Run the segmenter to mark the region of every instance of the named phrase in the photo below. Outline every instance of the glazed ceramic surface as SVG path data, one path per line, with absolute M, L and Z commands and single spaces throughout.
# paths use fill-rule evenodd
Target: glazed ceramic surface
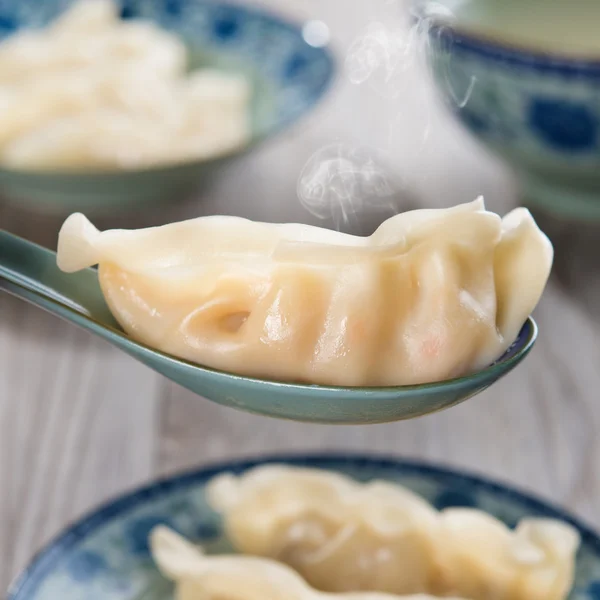
M 209 552 L 225 552 L 231 549 L 223 534 L 220 519 L 207 505 L 204 492 L 207 481 L 213 476 L 226 471 L 241 472 L 259 463 L 278 462 L 335 470 L 364 481 L 377 478 L 400 483 L 422 495 L 440 509 L 450 506 L 476 507 L 496 516 L 512 527 L 524 516 L 538 516 L 565 520 L 575 526 L 582 536 L 582 545 L 578 555 L 575 586 L 568 600 L 600 600 L 600 539 L 595 533 L 561 510 L 533 497 L 497 483 L 455 471 L 402 460 L 348 456 L 306 456 L 302 457 L 277 457 L 260 460 L 225 464 L 163 481 L 114 501 L 74 525 L 42 551 L 9 590 L 8 600 L 169 600 L 173 598 L 173 587 L 156 570 L 150 557 L 147 541 L 149 531 L 157 524 L 165 524 L 206 547 Z
M 260 142 L 289 126 L 314 107 L 324 94 L 333 78 L 334 66 L 332 56 L 326 48 L 313 46 L 304 39 L 301 24 L 293 24 L 260 9 L 213 0 L 118 0 L 123 18 L 142 17 L 178 34 L 189 46 L 192 67 L 207 66 L 245 74 L 253 82 L 252 117 L 252 140 L 246 148 L 218 158 L 140 170 L 89 174 L 85 173 L 32 172 L 0 169 L 0 191 L 15 201 L 49 207 L 58 207 L 89 212 L 95 208 L 122 208 L 141 203 L 173 200 L 194 191 L 234 157 L 249 151 Z M 22 28 L 37 28 L 46 24 L 77 0 L 20 0 L 13 3 L 0 3 L 0 40 Z
M 417 417 L 451 407 L 483 391 L 513 369 L 527 356 L 537 337 L 537 327 L 533 319 L 528 319 L 514 344 L 496 363 L 477 373 L 451 380 L 421 385 L 390 387 L 333 387 L 270 381 L 235 375 L 180 360 L 132 340 L 116 323 L 104 301 L 95 269 L 85 269 L 75 274 L 65 274 L 57 268 L 55 253 L 0 230 L 0 290 L 5 290 L 96 334 L 160 373 L 203 397 L 223 405 L 253 413 L 300 421 L 335 424 L 361 424 L 386 422 Z
M 509 26 L 517 20 L 539 22 L 542 30 L 543 6 L 538 2 L 539 12 L 532 15 L 530 3 L 516 3 L 510 0 L 511 19 L 499 20 L 493 11 L 470 16 L 468 6 L 477 2 L 465 3 L 463 20 L 457 18 L 445 26 L 434 20 L 430 31 L 430 60 L 437 85 L 452 111 L 467 129 L 488 147 L 507 161 L 516 172 L 524 199 L 543 205 L 554 212 L 578 218 L 600 218 L 600 49 L 594 54 L 580 56 L 567 49 L 573 46 L 574 31 L 561 45 L 560 39 L 542 49 L 526 45 L 526 33 L 521 31 L 519 41 L 507 37 L 519 28 Z M 600 18 L 600 7 L 597 3 L 589 18 Z M 568 12 L 568 2 L 556 3 Z M 570 23 L 569 14 L 563 14 L 564 22 Z M 533 44 L 541 44 L 532 33 Z M 496 2 L 496 12 L 501 11 L 500 5 Z

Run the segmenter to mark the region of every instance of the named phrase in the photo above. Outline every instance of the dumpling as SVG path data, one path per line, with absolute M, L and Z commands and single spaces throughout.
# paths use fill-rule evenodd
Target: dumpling
M 0 163 L 16 169 L 55 170 L 112 170 L 138 168 L 217 156 L 245 145 L 252 135 L 249 109 L 251 92 L 249 80 L 241 75 L 207 69 L 187 73 L 187 51 L 184 42 L 171 32 L 143 20 L 123 20 L 119 17 L 117 4 L 109 0 L 85 0 L 75 3 L 47 28 L 19 32 L 0 43 Z
M 485 210 L 482 200 L 448 209 L 411 211 L 387 219 L 371 237 L 358 237 L 308 225 L 258 223 L 235 217 L 211 216 L 138 231 L 99 231 L 81 214 L 71 215 L 60 229 L 57 266 L 70 273 L 98 263 L 100 283 L 108 305 L 126 332 L 133 338 L 155 348 L 202 365 L 249 376 L 326 385 L 359 386 L 405 385 L 443 380 L 479 370 L 496 360 L 512 343 L 543 292 L 552 263 L 553 248 L 525 208 L 516 209 L 504 218 Z
M 22 82 L 18 87 L 0 87 L 0 106 L 3 110 L 0 132 L 0 144 L 4 144 L 42 126 L 53 123 L 57 119 L 84 114 L 93 114 L 102 109 L 125 115 L 129 112 L 150 119 L 163 119 L 168 122 L 172 111 L 178 109 L 176 89 L 154 73 L 126 65 L 103 65 L 93 69 L 76 69 L 63 72 L 46 73 Z
M 95 69 L 100 65 L 109 63 L 115 66 L 143 67 L 157 75 L 172 77 L 182 75 L 186 67 L 187 58 L 184 44 L 175 36 L 147 22 L 137 21 L 124 22 L 119 17 L 117 4 L 109 0 L 85 0 L 75 3 L 51 25 L 41 30 L 23 30 L 8 38 L 0 44 L 0 84 L 20 85 L 25 81 L 52 73 L 67 73 L 72 70 Z
M 429 591 L 437 593 L 443 574 L 433 557 L 436 551 L 437 513 L 425 500 L 406 489 L 381 481 L 364 485 L 336 473 L 274 465 L 256 468 L 242 476 L 224 475 L 212 481 L 207 490 L 207 500 L 214 509 L 223 514 L 226 534 L 237 551 L 249 554 L 274 558 L 292 566 L 313 586 L 324 591 L 339 592 L 370 590 L 399 594 Z
M 57 119 L 34 130 L 7 145 L 3 155 L 3 161 L 8 167 L 25 168 L 35 168 L 41 170 L 63 169 L 76 171 L 85 169 L 91 164 L 102 168 L 121 167 L 128 168 L 146 165 L 152 163 L 157 154 L 169 139 L 169 130 L 162 123 L 143 117 L 132 118 L 109 111 L 101 110 L 92 113 Z
M 547 519 L 523 519 L 513 532 L 494 517 L 473 509 L 449 509 L 439 512 L 423 499 L 399 485 L 378 481 L 363 484 L 334 472 L 277 465 L 255 467 L 240 476 L 225 474 L 208 483 L 207 494 L 208 503 L 223 516 L 226 534 L 238 552 L 281 560 L 296 570 L 315 588 L 331 592 L 369 590 L 394 594 L 431 593 L 444 596 L 453 594 L 476 600 L 564 600 L 572 587 L 575 555 L 579 545 L 579 534 L 569 524 Z
M 206 71 L 197 71 L 189 81 L 174 85 L 148 72 L 121 68 L 111 72 L 98 70 L 82 74 L 72 73 L 42 78 L 14 92 L 0 95 L 0 107 L 4 107 L 6 124 L 0 128 L 0 157 L 7 166 L 21 168 L 82 170 L 90 166 L 106 168 L 133 168 L 217 155 L 243 144 L 251 135 L 245 107 L 250 97 L 247 83 L 243 78 Z M 39 103 L 40 96 L 46 99 L 41 110 Z
M 573 584 L 575 559 L 580 540 L 577 531 L 566 523 L 547 519 L 523 519 L 513 531 L 491 516 L 477 510 L 452 508 L 441 511 L 441 547 L 448 588 L 474 600 L 485 600 L 489 598 L 500 600 L 562 600 L 567 598 Z
M 161 572 L 177 584 L 176 600 L 379 600 L 435 600 L 433 596 L 425 595 L 395 596 L 373 592 L 359 592 L 340 594 L 328 594 L 311 589 L 295 572 L 285 565 L 269 559 L 234 555 L 222 556 L 206 556 L 199 547 L 195 546 L 167 528 L 160 526 L 151 531 L 150 542 L 153 556 Z

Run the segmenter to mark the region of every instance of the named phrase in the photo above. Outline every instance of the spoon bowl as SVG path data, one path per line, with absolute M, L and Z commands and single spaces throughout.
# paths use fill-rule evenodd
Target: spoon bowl
M 72 274 L 65 274 L 56 267 L 56 253 L 0 230 L 0 288 L 96 334 L 161 374 L 197 394 L 216 403 L 252 413 L 292 420 L 328 424 L 371 424 L 389 422 L 418 417 L 453 406 L 483 391 L 518 365 L 530 351 L 537 337 L 537 326 L 531 317 L 527 320 L 514 344 L 498 361 L 479 372 L 455 379 L 418 385 L 386 387 L 339 387 L 277 382 L 241 376 L 197 365 L 171 356 L 134 341 L 121 329 L 106 305 L 99 284 L 96 270 L 91 268 Z

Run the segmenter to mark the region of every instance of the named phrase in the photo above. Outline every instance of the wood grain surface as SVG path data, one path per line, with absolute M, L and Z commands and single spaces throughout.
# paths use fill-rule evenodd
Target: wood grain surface
M 455 409 L 409 422 L 367 427 L 337 427 L 296 424 L 247 415 L 211 404 L 178 387 L 98 339 L 7 295 L 0 296 L 0 591 L 42 545 L 72 520 L 109 498 L 151 479 L 219 459 L 283 451 L 348 450 L 416 457 L 481 472 L 519 485 L 570 509 L 600 527 L 600 450 L 597 433 L 600 428 L 600 227 L 562 223 L 538 212 L 534 215 L 556 244 L 557 259 L 551 282 L 535 315 L 540 327 L 539 343 L 523 365 L 492 389 Z M 342 71 L 333 91 L 312 115 L 291 131 L 231 167 L 203 197 L 134 214 L 117 214 L 95 218 L 100 227 L 139 227 L 201 214 L 226 213 L 272 221 L 319 222 L 302 207 L 295 194 L 298 175 L 309 157 L 332 141 L 375 146 L 385 151 L 402 187 L 394 211 L 423 206 L 449 206 L 484 194 L 489 208 L 503 213 L 517 203 L 514 185 L 507 171 L 466 135 L 438 103 L 421 67 L 408 61 L 395 75 L 391 88 L 351 83 L 343 71 L 345 53 L 373 22 L 403 32 L 402 5 L 395 2 L 352 2 L 353 10 L 347 10 L 347 0 L 271 0 L 266 4 L 297 18 L 319 18 L 329 24 Z M 0 227 L 53 248 L 64 215 L 35 213 L 5 204 L 0 206 Z M 371 229 L 386 215 L 367 210 L 359 215 L 363 231 Z

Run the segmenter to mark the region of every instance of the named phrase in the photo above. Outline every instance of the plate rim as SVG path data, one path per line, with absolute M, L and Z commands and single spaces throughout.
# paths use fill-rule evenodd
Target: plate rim
M 257 465 L 278 463 L 319 468 L 328 468 L 326 464 L 331 463 L 390 468 L 409 474 L 423 474 L 440 479 L 449 478 L 463 481 L 475 486 L 519 501 L 532 510 L 547 513 L 575 527 L 584 542 L 600 554 L 600 532 L 576 515 L 559 505 L 521 487 L 469 469 L 464 469 L 441 462 L 401 457 L 392 453 L 375 453 L 345 452 L 337 451 L 273 453 L 209 462 L 200 467 L 183 470 L 171 475 L 158 478 L 149 483 L 143 484 L 105 500 L 70 522 L 36 552 L 8 586 L 6 600 L 28 600 L 31 594 L 35 593 L 46 575 L 52 571 L 58 559 L 65 555 L 76 543 L 114 518 L 140 503 L 173 491 L 202 483 L 224 471 L 242 472 Z

